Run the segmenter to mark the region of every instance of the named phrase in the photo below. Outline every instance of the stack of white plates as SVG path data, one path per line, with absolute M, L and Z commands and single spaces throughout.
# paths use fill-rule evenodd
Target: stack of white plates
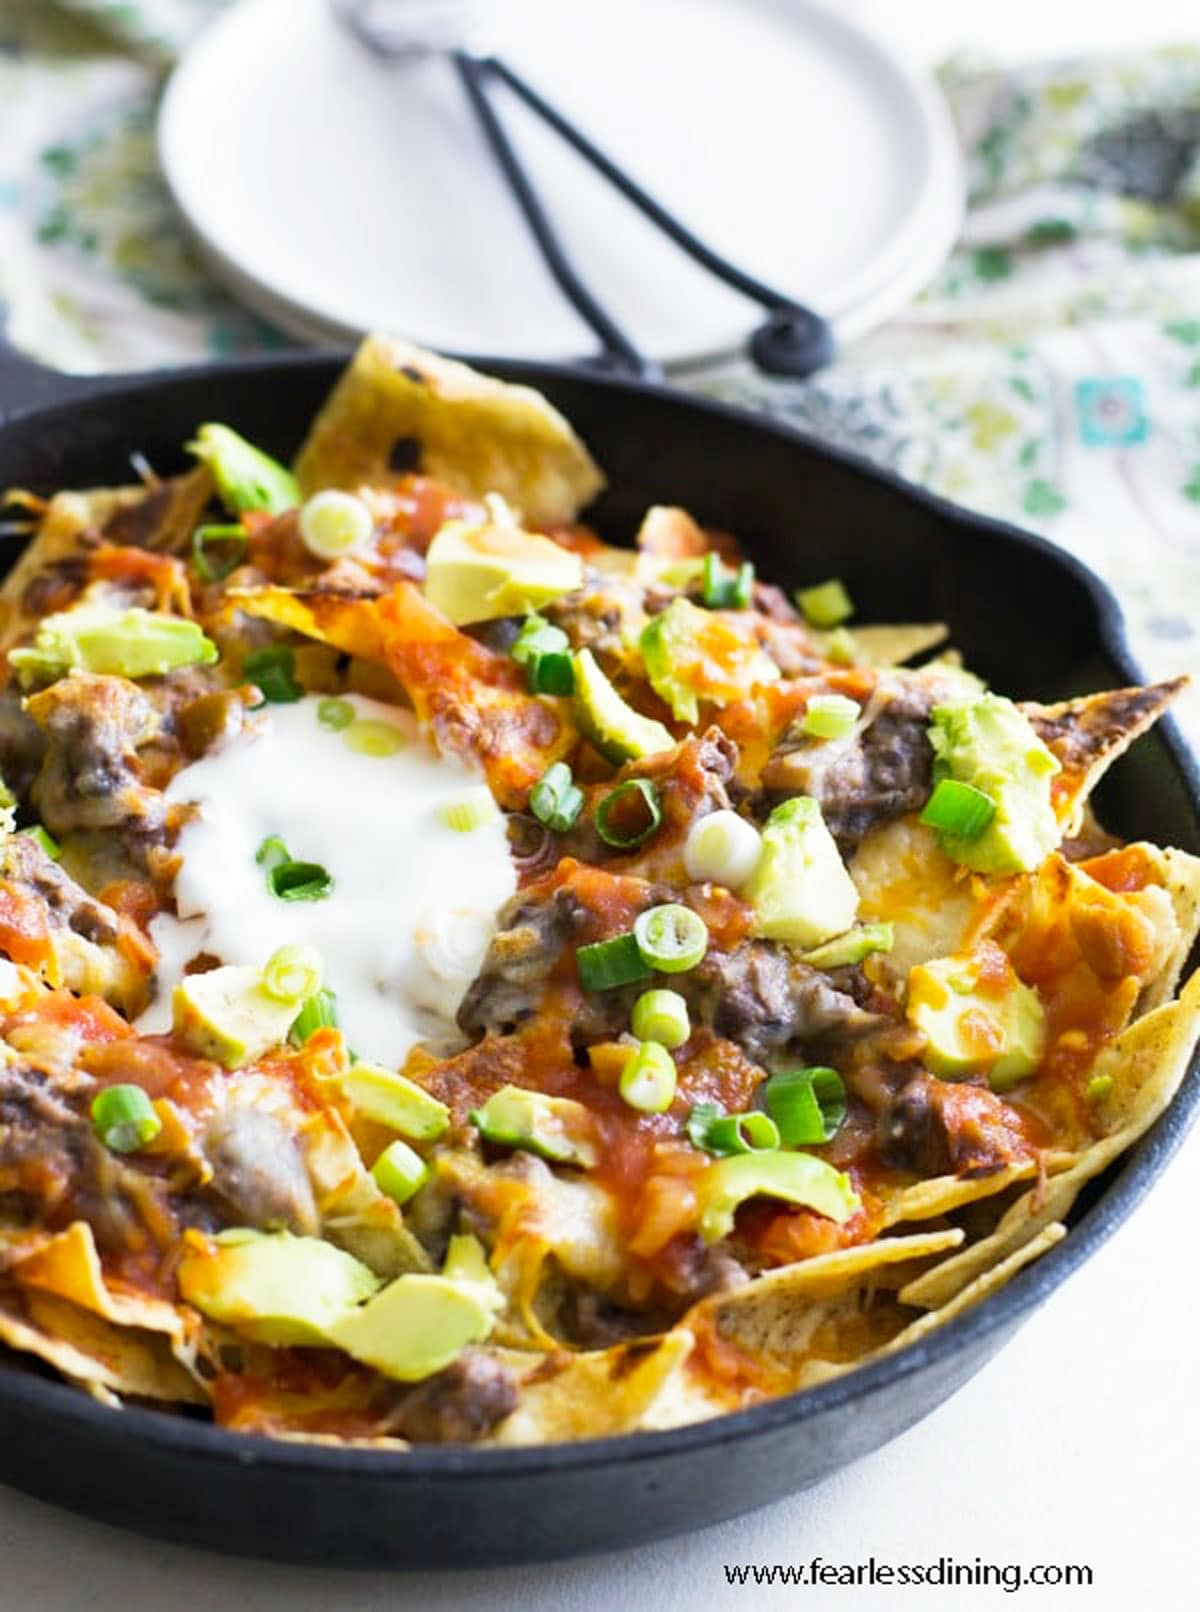
M 295 334 L 327 341 L 385 327 L 443 349 L 554 359 L 584 355 L 595 342 L 550 280 L 445 57 L 391 63 L 374 56 L 338 25 L 326 0 L 240 0 L 205 33 L 174 74 L 162 107 L 160 141 L 164 171 L 181 210 L 210 265 L 245 302 Z M 935 88 L 861 28 L 810 0 L 505 0 L 491 44 L 701 237 L 757 277 L 826 314 L 843 342 L 885 319 L 921 288 L 942 261 L 961 222 L 962 184 L 954 134 Z M 584 278 L 641 349 L 664 364 L 681 364 L 735 350 L 758 319 L 757 310 L 687 260 L 507 93 L 503 115 Z

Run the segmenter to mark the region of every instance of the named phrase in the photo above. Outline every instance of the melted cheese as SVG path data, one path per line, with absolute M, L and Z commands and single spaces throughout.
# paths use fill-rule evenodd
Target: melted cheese
M 465 834 L 444 824 L 438 810 L 480 781 L 457 759 L 436 755 L 418 734 L 412 714 L 359 696 L 348 696 L 360 718 L 389 723 L 404 733 L 404 748 L 389 756 L 362 755 L 318 721 L 316 697 L 267 707 L 245 732 L 175 776 L 167 794 L 198 809 L 179 837 L 180 866 L 174 888 L 178 916 L 159 914 L 150 930 L 160 953 L 155 1000 L 138 1025 L 145 1032 L 169 1028 L 171 993 L 191 958 L 208 953 L 224 963 L 261 964 L 284 943 L 309 943 L 320 952 L 348 1042 L 360 1057 L 397 1066 L 416 1040 L 455 1045 L 454 1014 L 494 931 L 496 911 L 516 888 L 503 817 Z M 333 878 L 332 891 L 321 901 L 287 901 L 272 894 L 255 856 L 264 839 L 279 835 L 294 859 L 320 863 Z

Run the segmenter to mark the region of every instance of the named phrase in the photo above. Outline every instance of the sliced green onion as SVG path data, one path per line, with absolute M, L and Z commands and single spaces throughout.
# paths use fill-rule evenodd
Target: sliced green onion
M 595 819 L 597 832 L 602 840 L 611 847 L 629 849 L 639 846 L 652 836 L 661 825 L 663 819 L 658 788 L 651 780 L 634 778 L 625 781 L 603 799 L 596 808 Z
M 357 714 L 355 707 L 350 701 L 333 697 L 320 699 L 317 708 L 318 722 L 324 727 L 335 732 L 344 730 L 355 721 Z
M 231 512 L 263 511 L 278 515 L 295 506 L 300 500 L 299 487 L 293 475 L 282 465 L 227 426 L 219 423 L 205 423 L 198 428 L 195 440 L 187 445 L 190 452 L 211 468 L 219 496 Z
M 318 990 L 303 1003 L 289 1030 L 288 1038 L 292 1045 L 303 1046 L 314 1032 L 320 1028 L 337 1027 L 338 1017 L 335 993 L 326 987 Z
M 41 824 L 17 831 L 37 843 L 46 856 L 55 861 L 59 860 L 61 853 L 60 846 Z
M 586 991 L 602 991 L 619 987 L 650 977 L 652 970 L 644 959 L 635 934 L 628 933 L 611 939 L 577 948 L 576 959 L 581 984 Z
M 448 828 L 461 833 L 470 833 L 496 820 L 501 814 L 488 786 L 482 784 L 465 790 L 456 798 L 439 804 L 437 810 L 440 819 Z
M 703 1149 L 718 1156 L 773 1151 L 780 1146 L 780 1133 L 773 1118 L 757 1110 L 744 1113 L 724 1115 L 709 1122 Z
M 103 1144 L 112 1151 L 123 1154 L 133 1153 L 157 1137 L 162 1129 L 162 1121 L 146 1092 L 139 1085 L 119 1084 L 104 1088 L 91 1103 L 91 1115 L 95 1132 Z
M 652 968 L 665 973 L 681 973 L 693 968 L 705 957 L 708 941 L 708 931 L 703 919 L 689 908 L 678 903 L 670 903 L 651 908 L 639 916 L 635 924 L 634 935 L 642 957 Z
M 294 703 L 303 696 L 304 690 L 295 678 L 295 654 L 289 646 L 271 645 L 253 651 L 244 658 L 242 669 L 245 678 L 256 685 L 268 703 Z
M 826 1067 L 813 1067 L 772 1076 L 763 1089 L 767 1110 L 777 1126 L 784 1146 L 803 1146 L 818 1145 L 830 1140 L 843 1123 L 846 1111 L 845 1085 L 837 1070 Z
M 361 547 L 369 541 L 374 531 L 374 517 L 363 500 L 350 493 L 335 489 L 326 489 L 315 494 L 304 503 L 299 512 L 298 528 L 302 543 L 319 559 L 334 560 Z
M 573 694 L 575 686 L 574 662 L 571 653 L 554 651 L 537 655 L 527 663 L 527 685 L 530 693 L 566 696 Z
M 936 786 L 925 808 L 920 815 L 921 822 L 958 838 L 969 840 L 977 839 L 986 829 L 996 815 L 996 805 L 987 794 L 971 785 L 944 777 Z
M 814 695 L 809 701 L 801 725 L 803 733 L 822 739 L 835 740 L 847 737 L 852 733 L 861 713 L 861 707 L 856 701 L 837 694 Z
M 1113 1089 L 1114 1081 L 1112 1075 L 1097 1075 L 1090 1080 L 1086 1089 L 1085 1095 L 1087 1102 L 1098 1102 L 1104 1100 Z
M 531 614 L 526 619 L 510 651 L 511 658 L 519 665 L 529 665 L 542 655 L 559 653 L 569 650 L 569 638 L 564 631 L 537 614 Z
M 736 891 L 753 873 L 761 855 L 761 837 L 756 826 L 730 809 L 720 809 L 701 818 L 691 826 L 685 843 L 683 857 L 685 869 L 691 879 L 698 882 L 712 882 Z
M 755 578 L 755 567 L 749 562 L 742 563 L 732 575 L 726 572 L 715 550 L 705 554 L 701 576 L 701 595 L 703 604 L 710 609 L 725 608 L 747 608 L 751 602 Z
M 833 579 L 822 584 L 796 592 L 796 602 L 806 619 L 814 626 L 826 629 L 838 627 L 854 614 L 854 605 L 841 579 Z
M 417 1152 L 401 1139 L 392 1142 L 377 1158 L 370 1172 L 381 1191 L 401 1206 L 412 1198 L 429 1177 L 429 1167 Z
M 859 654 L 858 646 L 852 634 L 845 627 L 838 627 L 828 635 L 825 645 L 825 658 L 834 664 L 849 666 L 854 664 Z
M 701 1151 L 710 1151 L 707 1140 L 712 1124 L 724 1117 L 724 1112 L 716 1103 L 701 1103 L 693 1106 L 685 1123 L 685 1133 L 692 1146 Z
M 618 1085 L 619 1094 L 625 1103 L 640 1112 L 654 1114 L 666 1112 L 674 1101 L 677 1079 L 676 1065 L 669 1051 L 657 1042 L 644 1042 L 622 1070 Z
M 204 524 L 194 531 L 192 541 L 192 556 L 195 569 L 204 581 L 219 581 L 225 579 L 242 563 L 247 550 L 247 535 L 241 524 Z
M 643 993 L 636 999 L 631 1016 L 631 1029 L 638 1041 L 658 1043 L 672 1051 L 686 1042 L 691 1031 L 687 1002 L 680 994 L 667 989 L 655 989 Z
M 279 899 L 308 901 L 324 899 L 333 888 L 333 878 L 321 864 L 293 860 L 283 841 L 277 836 L 269 836 L 260 846 L 256 855 L 256 863 L 264 869 L 268 889 Z
M 553 763 L 531 791 L 529 803 L 530 812 L 538 821 L 555 832 L 566 832 L 575 824 L 584 805 L 584 795 L 574 784 L 570 767 L 563 763 Z
M 401 729 L 390 723 L 368 719 L 357 719 L 343 730 L 344 741 L 351 750 L 357 753 L 372 757 L 387 758 L 397 753 L 407 745 L 407 737 Z
M 294 944 L 278 948 L 268 960 L 262 971 L 262 987 L 269 996 L 286 1003 L 302 1003 L 321 987 L 323 976 L 323 962 L 319 952 L 312 945 Z

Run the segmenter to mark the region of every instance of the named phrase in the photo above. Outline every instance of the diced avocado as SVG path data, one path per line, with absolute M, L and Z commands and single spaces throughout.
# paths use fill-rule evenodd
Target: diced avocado
M 698 719 L 700 698 L 723 704 L 743 697 L 758 685 L 776 680 L 780 674 L 777 665 L 762 651 L 710 611 L 700 609 L 686 598 L 676 597 L 666 609 L 652 618 L 640 634 L 640 646 L 647 676 L 656 693 L 670 706 L 675 718 L 694 724 Z
M 933 709 L 929 737 L 935 753 L 935 781 L 946 776 L 984 792 L 996 807 L 996 816 L 978 837 L 969 839 L 942 832 L 938 841 L 949 858 L 980 873 L 1003 874 L 1034 870 L 1057 845 L 1062 834 L 1051 804 L 1051 778 L 1061 770 L 1058 762 L 1016 704 L 1001 696 L 986 692 L 977 698 L 939 705 Z
M 699 1231 L 704 1242 L 713 1242 L 728 1235 L 733 1228 L 735 1210 L 744 1201 L 758 1195 L 774 1197 L 812 1209 L 838 1223 L 843 1223 L 859 1209 L 861 1201 L 848 1176 L 825 1161 L 809 1153 L 780 1151 L 767 1153 L 733 1155 L 711 1166 L 699 1183 L 700 1212 Z
M 616 764 L 639 758 L 671 748 L 675 741 L 669 730 L 660 722 L 644 716 L 628 705 L 602 671 L 589 650 L 583 649 L 576 654 L 574 661 L 575 671 L 574 714 L 580 730 L 605 757 Z
M 891 951 L 894 941 L 893 925 L 889 922 L 872 922 L 849 930 L 846 934 L 837 936 L 820 946 L 804 953 L 802 960 L 814 968 L 826 970 L 855 965 L 874 953 Z
M 456 625 L 464 625 L 534 610 L 582 586 L 583 572 L 580 557 L 543 536 L 526 532 L 517 527 L 491 524 L 475 525 L 455 519 L 442 526 L 427 550 L 424 596 Z
M 345 1313 L 329 1330 L 330 1341 L 355 1358 L 391 1378 L 406 1382 L 420 1381 L 447 1367 L 469 1343 L 483 1341 L 491 1331 L 495 1315 L 473 1281 L 462 1281 L 443 1275 L 407 1274 L 396 1278 L 360 1308 Z
M 377 1290 L 381 1282 L 362 1262 L 319 1238 L 298 1237 L 288 1232 L 265 1233 L 242 1229 L 219 1234 L 208 1251 L 186 1254 L 177 1270 L 181 1296 L 208 1318 L 229 1325 L 254 1340 L 277 1346 L 328 1346 L 337 1323 Z
M 347 1101 L 364 1116 L 410 1139 L 421 1141 L 434 1140 L 448 1128 L 450 1116 L 448 1108 L 421 1087 L 403 1075 L 372 1064 L 356 1063 L 350 1070 L 335 1077 L 338 1088 Z
M 597 1160 L 591 1136 L 592 1127 L 588 1110 L 580 1103 L 509 1085 L 495 1092 L 480 1109 L 472 1111 L 470 1118 L 486 1141 L 531 1152 L 549 1161 L 592 1168 Z
M 910 970 L 906 1013 L 911 1023 L 927 1037 L 926 1062 L 934 1074 L 950 1079 L 985 1072 L 993 1089 L 1002 1092 L 1035 1072 L 1043 1054 L 1046 1039 L 1045 1012 L 1036 993 L 1020 981 L 1006 956 L 997 947 L 988 945 L 971 954 L 937 959 Z
M 443 1276 L 471 1289 L 485 1306 L 496 1316 L 505 1306 L 505 1297 L 488 1264 L 485 1251 L 478 1238 L 470 1234 L 459 1234 L 450 1238 L 443 1266 Z
M 858 892 L 843 863 L 835 841 L 824 822 L 816 799 L 797 795 L 774 808 L 762 832 L 762 848 L 758 864 L 740 893 L 755 909 L 757 934 L 811 948 L 842 934 L 852 926 L 858 907 Z
M 272 997 L 263 987 L 261 970 L 252 966 L 231 965 L 184 977 L 174 989 L 172 1000 L 174 1030 L 196 1056 L 212 1059 L 231 1069 L 254 1061 L 268 1050 L 285 1042 L 296 1013 L 296 1003 Z
M 163 675 L 180 666 L 215 664 L 220 653 L 195 621 L 134 607 L 123 610 L 101 604 L 86 604 L 44 618 L 39 624 L 32 645 L 10 651 L 9 660 L 24 686 L 52 681 L 75 669 L 132 678 Z
M 300 487 L 291 472 L 226 425 L 207 422 L 198 428 L 195 439 L 187 449 L 210 468 L 220 497 L 232 514 L 258 511 L 279 515 L 301 503 Z

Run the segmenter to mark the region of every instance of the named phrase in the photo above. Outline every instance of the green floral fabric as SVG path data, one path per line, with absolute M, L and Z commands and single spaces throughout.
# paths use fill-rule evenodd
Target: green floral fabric
M 1115 587 L 1127 613 L 1135 652 L 1151 675 L 1200 670 L 1200 49 L 1179 47 L 1137 56 L 1041 65 L 1001 74 L 953 63 L 942 75 L 964 148 L 970 205 L 961 241 L 933 285 L 889 325 L 847 349 L 836 366 L 803 384 L 766 381 L 741 361 L 689 376 L 685 384 L 773 411 L 961 502 L 1039 529 L 1086 560 Z M 67 369 L 136 368 L 283 344 L 285 337 L 232 302 L 195 261 L 174 217 L 155 166 L 153 120 L 163 69 L 224 0 L 0 0 L 0 292 L 12 341 Z M 1184 717 L 1200 733 L 1200 695 L 1193 695 Z

